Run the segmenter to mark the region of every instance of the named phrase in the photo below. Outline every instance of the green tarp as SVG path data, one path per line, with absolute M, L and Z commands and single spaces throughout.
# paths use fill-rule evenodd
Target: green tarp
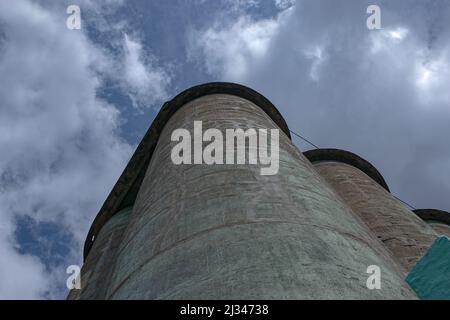
M 444 236 L 438 238 L 427 252 L 423 258 L 419 261 L 408 275 L 406 280 L 416 293 L 420 299 L 443 299 L 450 300 L 450 239 Z

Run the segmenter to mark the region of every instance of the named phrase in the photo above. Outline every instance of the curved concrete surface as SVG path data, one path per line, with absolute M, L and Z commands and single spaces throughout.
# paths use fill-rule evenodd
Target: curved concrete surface
M 271 116 L 252 101 L 232 94 L 210 94 L 188 102 L 173 115 L 164 126 L 137 196 L 132 215 L 117 256 L 114 272 L 107 296 L 111 299 L 352 299 L 398 299 L 415 297 L 390 259 L 389 254 L 377 245 L 367 228 L 356 219 L 350 209 L 323 180 L 310 163 L 292 143 L 283 129 L 280 134 L 280 166 L 278 175 L 261 176 L 259 165 L 174 165 L 171 160 L 171 133 L 178 128 L 192 129 L 194 121 L 202 120 L 204 129 L 253 128 L 278 129 L 278 125 Z M 366 286 L 368 275 L 366 271 L 369 265 L 378 265 L 383 271 L 383 290 L 369 290 Z
M 316 169 L 365 223 L 390 251 L 398 263 L 408 272 L 426 252 L 437 236 L 433 229 L 425 223 L 388 192 L 383 179 L 376 169 L 364 159 L 364 166 L 352 164 L 361 163 L 360 156 L 353 161 L 348 160 L 355 156 L 354 154 L 343 150 L 334 150 L 328 153 L 320 149 L 305 152 L 305 156 L 312 161 Z M 343 160 L 335 155 L 341 155 Z M 329 157 L 330 153 L 334 156 Z

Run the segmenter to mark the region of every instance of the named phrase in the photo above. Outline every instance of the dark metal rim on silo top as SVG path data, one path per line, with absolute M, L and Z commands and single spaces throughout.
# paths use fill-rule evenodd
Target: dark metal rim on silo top
M 355 154 L 348 151 L 337 149 L 313 149 L 303 153 L 306 158 L 312 163 L 315 163 L 327 161 L 331 161 L 343 163 L 347 164 L 359 169 L 371 178 L 381 186 L 389 192 L 390 192 L 389 188 L 383 177 L 375 167 L 371 163 Z
M 442 210 L 434 209 L 416 209 L 412 211 L 423 220 L 426 221 L 434 221 L 442 223 L 450 226 L 450 213 Z
M 260 107 L 276 124 L 285 133 L 290 140 L 291 138 L 289 129 L 283 117 L 274 105 L 266 98 L 256 91 L 245 86 L 233 83 L 219 82 L 213 82 L 192 87 L 179 94 L 170 101 L 164 104 L 140 143 L 126 167 L 113 188 L 93 222 L 87 236 L 84 247 L 84 260 L 86 258 L 98 233 L 104 224 L 117 212 L 125 207 L 133 204 L 151 158 L 161 133 L 164 127 L 171 117 L 181 108 L 188 103 L 196 99 L 207 95 L 216 94 L 227 94 L 237 96 L 245 99 Z

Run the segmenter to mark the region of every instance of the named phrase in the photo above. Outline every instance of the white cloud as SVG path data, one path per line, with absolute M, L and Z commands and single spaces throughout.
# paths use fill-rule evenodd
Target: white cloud
M 284 10 L 291 7 L 295 5 L 296 1 L 297 0 L 275 0 L 275 3 L 276 7 L 282 10 Z
M 322 66 L 326 59 L 323 49 L 319 46 L 316 46 L 312 47 L 307 47 L 303 52 L 304 56 L 308 59 L 311 60 L 311 66 L 309 76 L 315 81 L 319 81 L 320 75 L 320 67 Z
M 22 255 L 18 253 L 8 239 L 2 234 L 0 237 L 0 256 L 2 257 L 2 261 L 0 264 L 0 272 L 2 275 L 0 278 L 1 283 L 0 288 L 0 298 L 5 299 L 34 299 L 44 295 L 50 286 L 48 282 L 48 276 L 45 271 L 41 261 L 37 258 L 29 255 Z
M 70 257 L 76 257 L 77 261 L 67 261 L 68 265 L 81 262 L 81 247 L 89 225 L 131 154 L 132 148 L 117 135 L 119 113 L 116 108 L 98 97 L 97 92 L 103 82 L 101 76 L 116 59 L 106 55 L 88 39 L 82 31 L 68 30 L 65 25 L 65 9 L 57 13 L 25 0 L 11 2 L 0 2 L 0 23 L 4 37 L 0 50 L 0 148 L 2 152 L 0 159 L 0 217 L 2 233 L 0 240 L 0 298 L 36 298 L 56 295 L 61 298 L 60 292 L 47 292 L 60 285 L 53 282 L 65 276 L 65 267 L 57 270 L 46 270 L 42 261 L 35 257 L 18 253 L 19 244 L 14 237 L 16 217 L 27 214 L 36 221 L 50 221 L 58 224 L 73 235 L 75 242 Z
M 123 0 L 105 0 L 101 1 L 83 0 L 81 4 L 82 12 L 89 13 L 84 15 L 86 22 L 108 39 L 104 43 L 109 49 L 103 48 L 109 58 L 109 64 L 102 68 L 103 76 L 112 82 L 113 87 L 129 97 L 134 108 L 139 111 L 149 108 L 159 109 L 161 103 L 168 98 L 168 88 L 172 80 L 170 72 L 172 66 L 168 64 L 163 65 L 155 55 L 150 52 L 140 39 L 139 34 L 131 27 L 127 17 L 127 8 Z
M 191 59 L 197 61 L 216 78 L 244 83 L 260 91 L 276 104 L 293 130 L 299 131 L 321 146 L 343 148 L 357 153 L 371 161 L 385 176 L 392 190 L 419 207 L 435 207 L 450 210 L 448 177 L 450 158 L 448 144 L 450 111 L 449 70 L 450 53 L 449 30 L 450 6 L 444 1 L 381 1 L 383 30 L 369 32 L 365 25 L 366 9 L 370 1 L 300 0 L 276 0 L 275 5 L 282 11 L 272 18 L 251 16 L 251 12 L 262 4 L 258 1 L 229 1 L 232 14 L 222 12 L 215 24 L 190 35 L 188 51 Z M 117 135 L 120 118 L 118 109 L 99 97 L 98 92 L 106 78 L 128 95 L 140 111 L 164 98 L 171 76 L 124 20 L 111 24 L 106 18 L 125 3 L 121 0 L 110 0 L 100 3 L 89 0 L 82 1 L 82 15 L 85 9 L 94 11 L 94 22 L 111 47 L 99 47 L 87 38 L 84 32 L 65 29 L 65 9 L 42 1 L 40 6 L 24 0 L 12 2 L 0 1 L 0 183 L 0 298 L 39 298 L 54 288 L 56 282 L 64 284 L 65 270 L 46 270 L 42 259 L 19 253 L 20 245 L 14 237 L 17 216 L 28 215 L 36 221 L 53 221 L 72 234 L 76 241 L 67 263 L 80 263 L 81 248 L 88 226 L 131 154 L 132 148 Z
M 240 12 L 244 12 L 248 9 L 255 8 L 259 7 L 260 5 L 261 0 L 224 0 L 225 3 L 229 9 L 230 12 L 235 12 L 233 13 Z M 199 0 L 202 2 L 208 2 L 205 0 Z
M 392 38 L 399 41 L 403 40 L 407 35 L 408 33 L 408 29 L 402 28 L 395 28 L 397 29 L 390 30 L 388 31 L 388 35 Z

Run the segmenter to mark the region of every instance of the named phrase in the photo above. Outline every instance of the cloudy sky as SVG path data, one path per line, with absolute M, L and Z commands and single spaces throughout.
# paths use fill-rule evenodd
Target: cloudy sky
M 450 211 L 450 2 L 446 0 L 319 0 L 173 0 L 169 1 L 119 0 L 40 1 L 22 0 L 0 0 L 0 298 L 66 298 L 66 266 L 81 263 L 82 245 L 92 220 L 164 101 L 192 85 L 210 81 L 233 81 L 252 87 L 270 99 L 282 113 L 291 129 L 305 136 L 321 147 L 342 148 L 356 153 L 373 163 L 384 176 L 393 193 L 417 208 L 437 208 Z M 67 7 L 73 3 L 81 7 L 81 30 L 70 30 L 66 27 Z M 367 7 L 376 3 L 381 9 L 381 30 L 370 30 L 366 27 Z M 304 151 L 312 148 L 295 138 L 294 142 Z

